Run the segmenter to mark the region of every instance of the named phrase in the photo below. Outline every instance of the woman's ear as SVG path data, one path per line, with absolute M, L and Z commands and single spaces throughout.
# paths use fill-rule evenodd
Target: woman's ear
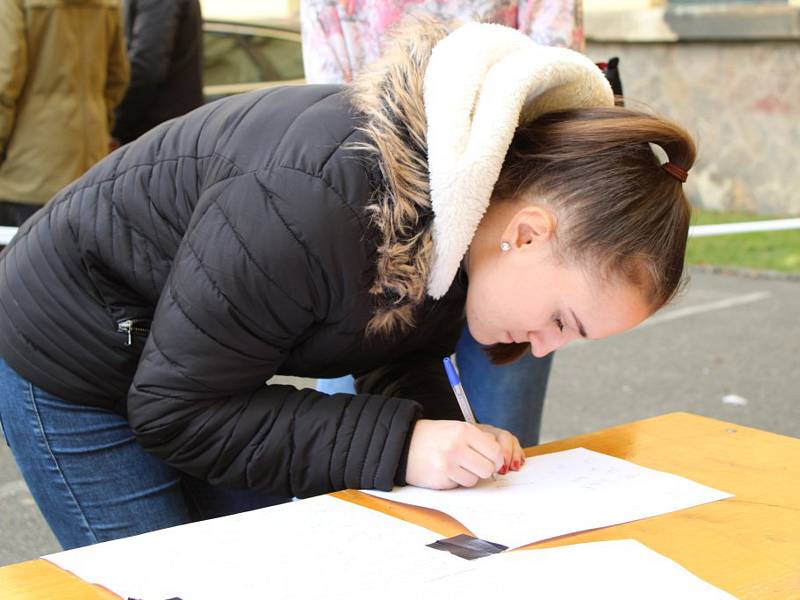
M 526 206 L 514 214 L 503 233 L 502 241 L 510 243 L 512 249 L 521 249 L 536 246 L 540 243 L 549 241 L 555 233 L 556 221 L 555 216 L 548 208 L 541 206 Z

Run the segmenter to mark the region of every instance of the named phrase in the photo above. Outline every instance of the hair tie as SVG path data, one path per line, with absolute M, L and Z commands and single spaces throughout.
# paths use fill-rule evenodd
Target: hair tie
M 687 171 L 675 164 L 671 162 L 667 162 L 662 164 L 662 168 L 672 176 L 682 183 L 686 182 L 688 175 Z

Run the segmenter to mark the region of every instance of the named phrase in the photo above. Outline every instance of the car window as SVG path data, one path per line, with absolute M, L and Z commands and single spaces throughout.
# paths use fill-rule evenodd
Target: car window
M 204 27 L 204 64 L 203 69 L 204 85 L 211 86 L 238 84 L 250 84 L 296 80 L 303 78 L 302 50 L 299 33 L 282 31 L 264 27 L 224 24 L 206 23 Z

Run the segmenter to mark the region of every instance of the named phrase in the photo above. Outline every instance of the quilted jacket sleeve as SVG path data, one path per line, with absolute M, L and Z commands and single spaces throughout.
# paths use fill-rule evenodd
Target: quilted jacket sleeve
M 416 402 L 379 395 L 325 395 L 312 390 L 265 384 L 293 346 L 301 343 L 328 300 L 321 265 L 284 222 L 284 217 L 251 173 L 216 185 L 201 197 L 157 307 L 150 332 L 128 398 L 128 416 L 138 440 L 149 451 L 179 469 L 217 485 L 265 490 L 271 493 L 303 497 L 349 487 L 389 489 L 393 486 L 410 431 L 421 410 Z
M 455 320 L 456 329 L 443 333 L 443 337 L 428 346 L 425 351 L 402 357 L 389 364 L 382 366 L 360 375 L 356 380 L 356 389 L 361 393 L 375 394 L 414 399 L 422 404 L 422 417 L 429 419 L 454 420 L 464 420 L 445 373 L 441 358 L 451 353 L 461 329 L 460 323 Z

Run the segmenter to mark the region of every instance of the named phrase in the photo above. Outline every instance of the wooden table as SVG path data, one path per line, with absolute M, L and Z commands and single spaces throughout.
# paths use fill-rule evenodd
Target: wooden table
M 639 521 L 565 536 L 529 546 L 537 548 L 593 541 L 633 538 L 684 566 L 703 579 L 743 599 L 800 598 L 800 440 L 685 413 L 673 413 L 527 449 L 528 456 L 580 447 L 622 458 L 647 467 L 674 473 L 734 494 L 734 498 Z M 45 561 L 35 560 L 0 568 L 0 600 L 118 598 L 113 594 L 91 585 Z M 436 511 L 392 503 L 349 490 L 334 495 L 427 527 L 447 537 L 469 531 L 454 520 Z

